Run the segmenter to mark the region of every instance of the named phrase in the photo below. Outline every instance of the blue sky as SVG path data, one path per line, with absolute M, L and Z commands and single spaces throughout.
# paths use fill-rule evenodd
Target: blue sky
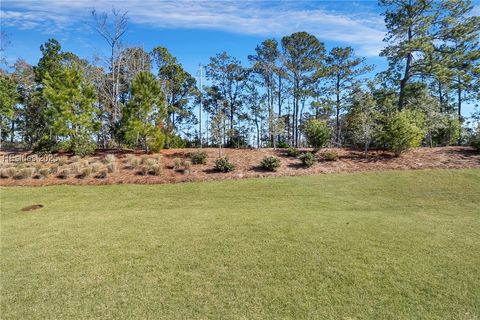
M 92 59 L 95 54 L 107 54 L 107 47 L 103 40 L 92 28 L 91 10 L 108 11 L 114 8 L 128 12 L 129 20 L 129 27 L 123 41 L 126 46 L 142 46 L 148 51 L 157 46 L 165 46 L 172 52 L 190 73 L 195 74 L 199 63 L 208 63 L 209 58 L 219 52 L 226 51 L 245 62 L 248 55 L 253 53 L 255 46 L 265 39 L 273 37 L 279 39 L 283 36 L 298 31 L 306 31 L 315 35 L 330 48 L 336 46 L 353 46 L 359 56 L 366 56 L 368 63 L 377 65 L 376 71 L 384 70 L 386 63 L 378 54 L 383 46 L 382 40 L 385 32 L 381 8 L 377 5 L 377 1 L 201 1 L 187 1 L 133 0 L 129 1 L 93 0 L 1 0 L 1 27 L 8 35 L 10 42 L 5 54 L 10 63 L 20 56 L 35 65 L 40 56 L 39 46 L 49 38 L 55 38 L 60 41 L 64 50 L 71 51 L 84 58 Z M 475 14 L 480 14 L 480 1 L 475 1 Z M 472 110 L 466 108 L 467 114 Z

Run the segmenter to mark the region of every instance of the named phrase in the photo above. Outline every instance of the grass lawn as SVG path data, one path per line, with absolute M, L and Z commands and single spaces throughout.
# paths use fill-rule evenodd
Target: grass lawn
M 99 318 L 106 319 L 207 319 L 480 319 L 480 169 L 466 170 L 433 170 L 275 178 L 167 185 L 59 186 L 35 188 L 19 187 L 1 189 L 1 319 Z M 20 212 L 21 207 L 42 203 L 44 208 L 29 212 Z

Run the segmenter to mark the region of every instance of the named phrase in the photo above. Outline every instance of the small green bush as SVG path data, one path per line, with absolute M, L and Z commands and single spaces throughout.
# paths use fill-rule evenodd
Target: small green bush
M 17 173 L 17 169 L 14 167 L 10 167 L 6 169 L 8 176 L 11 178 L 15 177 L 16 173 Z
M 299 158 L 301 161 L 304 167 L 311 167 L 315 164 L 316 160 L 314 154 L 310 152 L 307 152 L 300 155 Z
M 33 153 L 42 155 L 46 154 L 50 154 L 56 151 L 57 149 L 57 143 L 55 140 L 44 137 L 34 144 L 33 149 L 32 148 Z
M 190 155 L 190 158 L 193 165 L 201 165 L 199 164 L 205 165 L 207 161 L 207 157 L 208 157 L 206 152 L 195 152 Z
M 322 120 L 316 119 L 312 119 L 305 122 L 303 129 L 303 131 L 307 139 L 307 143 L 316 149 L 319 149 L 326 145 L 329 141 L 331 136 L 331 130 L 328 126 L 327 122 Z
M 422 128 L 422 120 L 418 114 L 409 110 L 405 110 L 400 112 L 396 112 L 390 117 L 385 125 L 384 134 L 384 138 L 389 150 L 393 152 L 396 156 L 400 156 L 404 152 L 410 149 L 410 148 L 419 147 L 424 135 L 424 131 Z
M 224 173 L 233 171 L 235 169 L 235 165 L 230 162 L 229 162 L 228 158 L 219 158 L 215 160 L 215 162 L 214 169 L 219 172 L 223 172 Z
M 276 157 L 272 156 L 266 156 L 268 157 L 264 157 L 261 162 L 261 167 L 265 170 L 275 172 L 273 171 L 277 171 L 281 164 L 281 160 Z
M 298 157 L 300 155 L 300 151 L 296 148 L 292 147 L 289 147 L 287 150 L 287 155 L 290 157 Z
M 71 151 L 76 155 L 83 157 L 90 155 L 94 153 L 96 148 L 96 144 L 87 136 L 83 136 L 81 135 L 72 140 L 71 148 L 70 152 Z
M 334 161 L 338 160 L 338 153 L 334 151 L 326 151 L 322 153 L 321 152 L 321 157 L 326 161 Z
M 280 148 L 285 149 L 283 148 L 288 148 L 289 146 L 288 142 L 284 141 L 286 140 L 282 140 L 278 142 L 277 147 Z

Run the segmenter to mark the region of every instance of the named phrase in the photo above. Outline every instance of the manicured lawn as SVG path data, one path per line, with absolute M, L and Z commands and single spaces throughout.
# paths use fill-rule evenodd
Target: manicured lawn
M 300 319 L 480 319 L 480 170 L 441 170 L 329 175 L 166 185 L 64 186 L 34 188 L 1 188 L 1 319 L 64 319 L 68 318 L 137 319 L 179 318 L 188 319 Z M 21 207 L 39 203 L 46 207 L 32 212 L 20 212 Z

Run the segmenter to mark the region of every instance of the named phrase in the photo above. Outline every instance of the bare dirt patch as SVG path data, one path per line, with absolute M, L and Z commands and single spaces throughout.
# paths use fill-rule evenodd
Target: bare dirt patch
M 27 212 L 30 211 L 36 210 L 44 207 L 42 206 L 44 205 L 39 204 L 35 204 L 35 205 L 28 206 L 21 209 L 21 211 Z
M 54 173 L 45 178 L 39 179 L 30 178 L 20 179 L 4 178 L 0 180 L 0 185 L 5 186 L 83 185 L 132 183 L 137 184 L 152 184 L 233 179 L 258 177 L 308 175 L 348 172 L 425 169 L 437 168 L 441 169 L 480 168 L 480 154 L 469 147 L 443 147 L 441 148 L 418 148 L 410 151 L 400 157 L 395 157 L 389 152 L 382 150 L 373 150 L 369 152 L 369 156 L 366 160 L 362 151 L 352 149 L 336 148 L 327 150 L 337 152 L 339 156 L 337 161 L 324 161 L 318 156 L 321 152 L 316 155 L 319 161 L 312 168 L 304 168 L 298 158 L 288 157 L 286 149 L 261 149 L 257 150 L 241 149 L 222 149 L 222 155 L 228 157 L 230 161 L 236 165 L 235 171 L 227 173 L 218 173 L 213 170 L 214 162 L 218 155 L 218 149 L 209 148 L 201 149 L 208 154 L 207 164 L 203 165 L 193 165 L 189 173 L 183 173 L 173 169 L 175 158 L 188 159 L 189 154 L 200 149 L 176 149 L 164 150 L 159 154 L 147 155 L 151 157 L 160 157 L 161 174 L 157 175 L 147 174 L 139 174 L 139 170 L 130 167 L 127 158 L 133 154 L 137 157 L 144 157 L 145 155 L 126 150 L 105 150 L 97 152 L 94 156 L 84 159 L 90 162 L 101 162 L 107 154 L 114 154 L 117 170 L 108 174 L 104 179 L 97 179 L 94 174 L 88 177 L 80 178 L 76 175 L 71 175 L 64 179 L 59 179 Z M 277 172 L 268 172 L 260 169 L 260 160 L 266 156 L 275 156 L 281 158 L 281 166 Z M 306 148 L 301 151 L 311 151 Z

